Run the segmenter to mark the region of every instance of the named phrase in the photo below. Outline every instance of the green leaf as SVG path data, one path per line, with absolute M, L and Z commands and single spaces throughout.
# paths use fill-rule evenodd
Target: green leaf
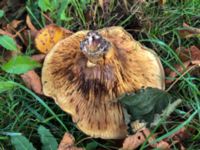
M 59 1 L 57 0 L 52 0 L 51 5 L 54 10 L 58 8 L 59 6 Z M 62 0 L 61 4 L 63 2 Z
M 40 136 L 42 145 L 42 150 L 57 150 L 58 144 L 55 138 L 48 129 L 47 130 L 44 126 L 40 126 L 38 129 L 38 132 Z
M 157 114 L 162 114 L 166 107 L 167 109 L 168 104 L 170 104 L 172 100 L 172 97 L 166 92 L 162 90 L 154 88 L 147 88 L 141 90 L 137 93 L 129 95 L 126 96 L 121 99 L 120 100 L 120 101 L 127 111 L 128 113 L 131 117 L 131 121 L 135 121 L 137 120 L 144 121 L 148 123 L 148 125 L 154 121 L 156 113 Z
M 15 41 L 13 40 L 14 39 L 6 35 L 2 35 L 4 36 L 0 36 L 0 45 L 6 49 L 8 50 L 15 51 L 17 50 L 17 46 Z
M 86 150 L 96 150 L 98 146 L 98 143 L 94 141 L 89 143 L 86 145 Z
M 27 138 L 21 135 L 17 136 L 11 136 L 11 142 L 13 146 L 14 146 L 16 150 L 36 150 Z
M 5 14 L 3 10 L 0 10 L 0 17 L 1 19 L 4 15 Z
M 18 56 L 11 58 L 8 62 L 2 65 L 2 68 L 5 72 L 15 74 L 19 74 L 26 73 L 28 71 L 33 69 L 37 67 L 40 67 L 40 64 L 37 62 L 31 59 L 30 57 L 26 56 Z
M 49 0 L 38 0 L 38 5 L 42 11 L 46 12 L 47 10 L 52 11 L 51 4 Z
M 63 21 L 69 21 L 73 19 L 73 18 L 67 16 L 66 11 L 68 8 L 71 1 L 67 0 L 63 0 L 62 3 L 62 4 L 58 10 L 57 9 L 57 14 L 58 16 L 56 17 L 61 18 L 57 20 L 57 23 L 60 24 L 59 22 L 62 20 Z
M 0 93 L 13 89 L 15 86 L 12 82 L 8 81 L 0 81 Z

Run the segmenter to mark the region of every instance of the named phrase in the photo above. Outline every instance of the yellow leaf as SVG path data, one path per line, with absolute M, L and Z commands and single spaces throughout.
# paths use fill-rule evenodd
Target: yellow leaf
M 63 39 L 68 37 L 68 36 L 72 35 L 72 32 L 68 30 L 53 24 L 51 24 L 42 29 L 38 32 L 36 37 L 35 39 L 35 43 L 36 47 L 41 53 L 45 53 L 45 54 L 49 52 L 56 43 Z

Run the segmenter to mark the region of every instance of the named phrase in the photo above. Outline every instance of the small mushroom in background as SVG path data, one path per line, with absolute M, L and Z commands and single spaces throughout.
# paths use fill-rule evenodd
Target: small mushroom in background
M 117 139 L 124 138 L 127 134 L 127 126 L 126 124 L 122 106 L 116 100 L 125 93 L 130 93 L 142 88 L 143 87 L 153 87 L 161 89 L 165 89 L 164 80 L 164 73 L 163 68 L 157 55 L 151 50 L 143 46 L 138 42 L 134 40 L 130 34 L 120 27 L 109 27 L 94 31 L 79 31 L 57 43 L 47 55 L 45 59 L 42 71 L 42 77 L 43 91 L 46 96 L 52 97 L 55 101 L 63 110 L 72 115 L 73 119 L 77 124 L 78 128 L 88 135 L 96 138 L 111 139 Z

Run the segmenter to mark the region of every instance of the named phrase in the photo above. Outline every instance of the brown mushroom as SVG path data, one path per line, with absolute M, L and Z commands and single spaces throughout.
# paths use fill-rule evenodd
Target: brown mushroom
M 55 101 L 63 110 L 72 115 L 73 119 L 77 124 L 78 128 L 87 134 L 93 137 L 99 137 L 105 139 L 117 139 L 124 138 L 127 134 L 127 129 L 123 112 L 121 105 L 117 102 L 117 98 L 126 93 L 133 92 L 143 87 L 156 87 L 160 89 L 164 89 L 164 75 L 163 68 L 157 55 L 151 50 L 143 46 L 138 42 L 134 40 L 130 34 L 120 27 L 110 27 L 95 31 L 80 31 L 65 39 L 56 44 L 47 56 L 46 56 L 42 72 L 42 77 L 43 91 L 45 95 L 52 97 Z

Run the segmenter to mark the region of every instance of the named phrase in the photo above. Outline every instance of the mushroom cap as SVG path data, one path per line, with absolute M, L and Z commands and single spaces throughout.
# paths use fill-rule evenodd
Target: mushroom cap
M 72 115 L 73 121 L 77 123 L 78 128 L 88 135 L 105 139 L 117 139 L 124 138 L 127 134 L 127 127 L 122 107 L 116 100 L 125 93 L 133 92 L 143 87 L 155 87 L 161 89 L 165 89 L 164 80 L 164 71 L 159 59 L 155 52 L 143 46 L 138 42 L 134 40 L 130 34 L 125 31 L 122 27 L 110 27 L 108 28 L 104 28 L 97 31 L 104 38 L 112 44 L 114 53 L 110 56 L 104 58 L 104 63 L 89 67 L 87 66 L 88 58 L 80 51 L 80 42 L 83 41 L 89 31 L 80 31 L 57 43 L 47 55 L 45 59 L 42 71 L 42 77 L 43 91 L 45 95 L 52 97 L 55 101 L 63 110 Z

